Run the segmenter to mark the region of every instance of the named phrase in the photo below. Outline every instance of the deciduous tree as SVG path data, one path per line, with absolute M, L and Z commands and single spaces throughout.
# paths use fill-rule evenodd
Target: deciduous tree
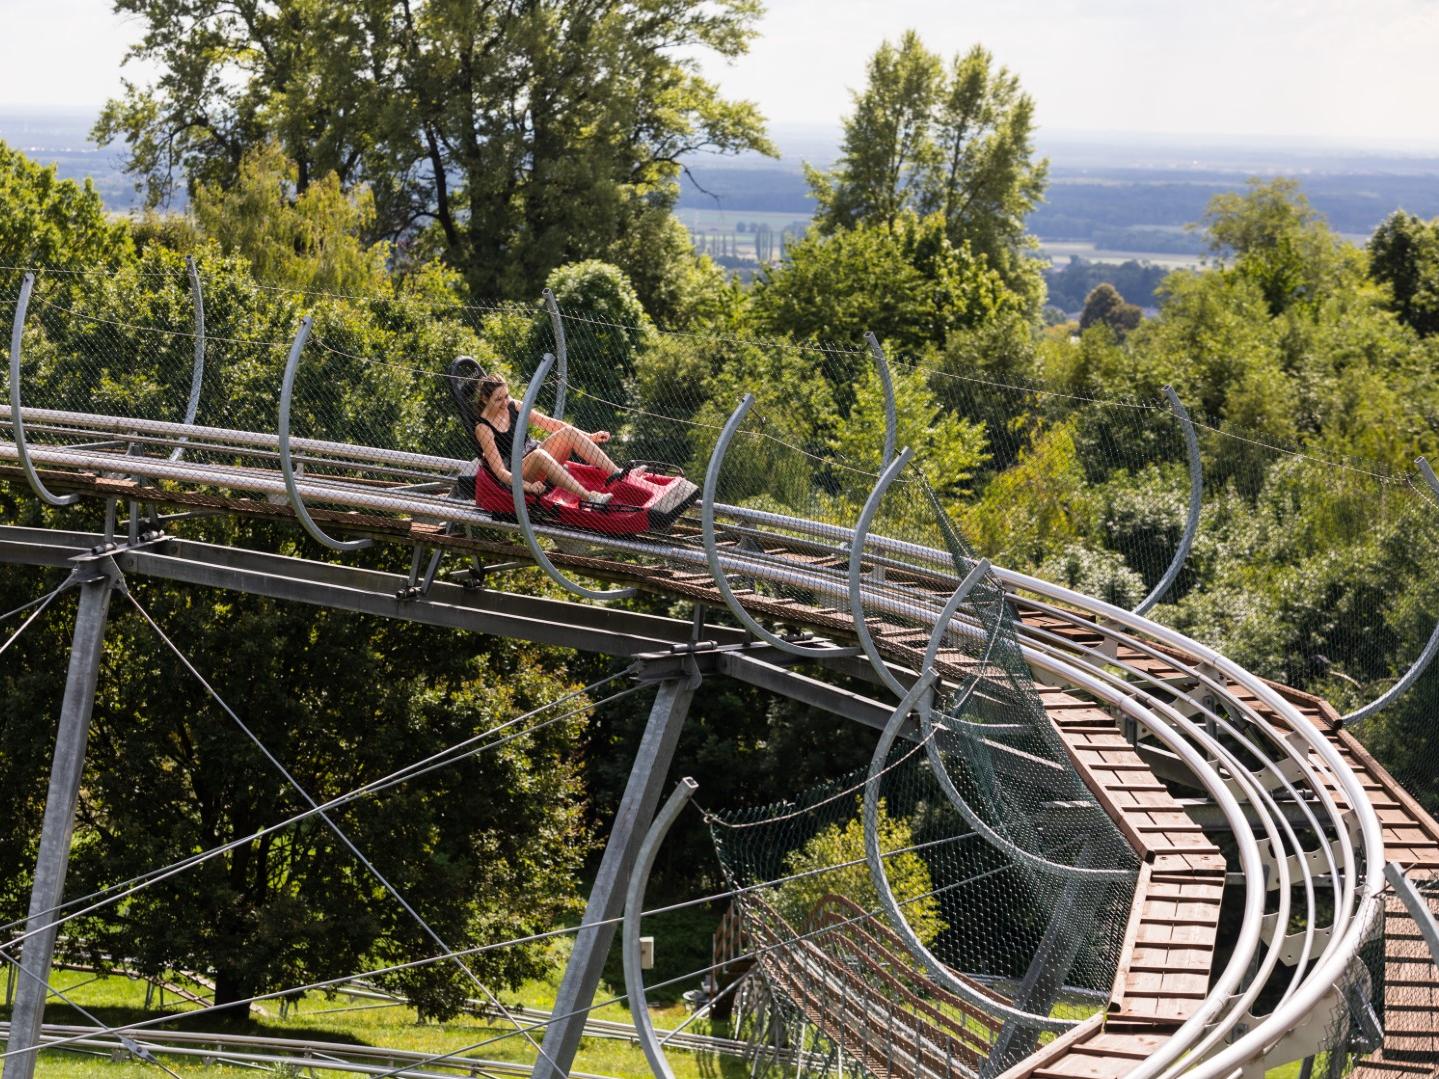
M 753 104 L 727 100 L 698 73 L 695 52 L 731 57 L 744 53 L 759 11 L 757 0 L 721 0 L 698 8 L 676 0 L 594 0 L 586 3 L 449 0 L 116 0 L 116 12 L 139 18 L 146 32 L 130 54 L 159 67 L 154 85 L 127 84 L 124 95 L 108 104 L 94 130 L 102 142 L 124 141 L 130 169 L 153 202 L 166 199 L 182 176 L 189 183 L 234 184 L 246 151 L 272 137 L 295 163 L 297 194 L 333 171 L 345 191 L 365 182 L 373 190 L 377 215 L 372 237 L 417 242 L 416 253 L 439 252 L 465 275 L 476 296 L 533 296 L 554 267 L 577 259 L 611 256 L 616 241 L 651 216 L 669 214 L 683 155 L 698 151 L 772 150 Z M 632 251 L 637 260 L 671 248 Z

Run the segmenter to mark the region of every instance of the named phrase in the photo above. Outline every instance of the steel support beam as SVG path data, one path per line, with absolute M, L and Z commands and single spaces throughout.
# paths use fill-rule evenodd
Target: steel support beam
M 532 1079 L 563 1079 L 570 1071 L 588 1013 L 624 904 L 628 882 L 648 825 L 654 816 L 687 712 L 699 682 L 697 671 L 695 677 L 662 682 L 647 722 L 581 923 L 592 927 L 579 931 L 551 1013 L 556 1017 L 544 1034 L 541 1059 L 536 1063 Z
M 94 574 L 77 585 L 80 593 L 34 878 L 9 1035 L 6 1052 L 20 1053 L 6 1058 L 2 1079 L 33 1079 L 56 934 L 51 911 L 62 901 L 80 785 L 109 604 L 113 589 L 123 583 L 112 562 L 91 563 Z

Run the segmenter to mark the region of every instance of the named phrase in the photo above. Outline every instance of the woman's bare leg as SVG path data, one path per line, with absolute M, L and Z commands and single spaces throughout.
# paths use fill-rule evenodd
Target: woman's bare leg
M 569 459 L 572 455 L 593 466 L 601 468 L 611 474 L 619 470 L 614 461 L 585 433 L 572 426 L 568 426 L 546 438 L 543 445 L 546 450 L 556 461 L 563 462 Z
M 556 486 L 582 497 L 589 493 L 586 488 L 579 484 L 559 462 L 546 450 L 542 448 L 532 451 L 524 457 L 522 465 L 522 476 L 527 482 L 541 477 L 547 479 Z

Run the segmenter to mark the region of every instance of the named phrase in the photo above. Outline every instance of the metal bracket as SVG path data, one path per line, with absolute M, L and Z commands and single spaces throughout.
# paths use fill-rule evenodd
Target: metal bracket
M 1384 693 L 1373 701 L 1343 716 L 1340 722 L 1345 726 L 1365 720 L 1377 714 L 1406 692 L 1428 667 L 1439 652 L 1439 621 L 1435 627 L 1420 654 L 1399 680 Z M 1425 457 L 1420 456 L 1416 462 L 1421 475 L 1435 496 L 1439 498 L 1439 479 Z
M 623 927 L 623 963 L 626 992 L 636 1033 L 656 1079 L 675 1079 L 649 1016 L 641 960 L 640 931 L 646 888 L 656 854 L 669 830 L 699 786 L 692 778 L 684 777 L 654 819 L 638 851 L 627 889 Z
M 906 447 L 883 471 L 867 499 L 856 525 L 849 552 L 848 579 L 850 609 L 856 635 L 864 652 L 882 683 L 901 699 L 906 695 L 906 687 L 895 678 L 880 655 L 867 626 L 861 593 L 863 550 L 867 536 L 884 494 L 913 456 L 911 448 Z
M 551 322 L 555 342 L 558 367 L 558 382 L 556 390 L 553 415 L 557 419 L 563 419 L 568 381 L 567 344 L 562 316 L 552 289 L 545 288 L 542 294 Z
M 422 575 L 421 567 L 424 562 L 424 554 L 427 547 L 423 544 L 416 544 L 412 556 L 412 562 L 406 585 L 396 590 L 396 597 L 401 600 L 412 600 L 427 595 L 435 579 L 444 551 L 442 547 L 435 547 Z
M 897 410 L 892 377 L 883 348 L 875 335 L 871 332 L 866 332 L 865 338 L 874 359 L 883 394 L 885 411 L 885 432 L 880 469 L 888 467 L 894 456 L 897 437 Z
M 186 260 L 192 295 L 195 333 L 194 362 L 192 373 L 192 382 L 183 421 L 185 425 L 193 425 L 197 412 L 203 378 L 206 346 L 203 296 L 196 260 L 191 256 Z M 170 461 L 178 461 L 182 458 L 188 437 L 181 435 L 177 446 L 170 455 Z
M 720 563 L 716 539 L 715 512 L 715 498 L 718 476 L 729 447 L 740 425 L 754 404 L 754 395 L 746 393 L 725 425 L 713 450 L 706 471 L 701 500 L 701 518 L 702 538 L 708 567 L 714 582 L 730 612 L 748 632 L 761 641 L 787 653 L 812 657 L 821 653 L 825 658 L 859 655 L 859 648 L 833 648 L 821 650 L 801 646 L 773 633 L 757 622 L 742 605 L 734 594 Z

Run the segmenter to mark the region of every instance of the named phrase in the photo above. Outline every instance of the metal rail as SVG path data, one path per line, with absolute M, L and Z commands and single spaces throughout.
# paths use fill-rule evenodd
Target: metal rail
M 719 554 L 716 539 L 715 513 L 716 509 L 715 497 L 718 477 L 731 442 L 754 403 L 753 394 L 745 394 L 723 428 L 710 457 L 702 489 L 701 504 L 701 527 L 705 560 L 714 583 L 729 611 L 744 628 L 758 639 L 788 654 L 813 657 L 817 649 L 784 639 L 761 625 L 741 604 L 732 589 L 727 578 L 726 567 Z M 846 654 L 858 655 L 859 649 L 845 649 Z M 825 649 L 832 655 L 835 649 Z
M 650 1017 L 641 961 L 640 929 L 646 889 L 656 854 L 673 824 L 699 786 L 692 778 L 684 777 L 655 817 L 639 849 L 626 892 L 623 929 L 623 965 L 625 988 L 638 1037 L 655 1079 L 675 1079 Z
M 12 435 L 15 454 L 28 484 L 37 496 L 50 505 L 60 507 L 72 505 L 80 500 L 80 495 L 55 496 L 42 482 L 34 466 L 29 452 L 24 428 L 21 395 L 21 364 L 23 329 L 34 284 L 34 273 L 25 273 L 13 318 L 9 362 L 9 393 Z
M 1376 715 L 1408 691 L 1429 666 L 1439 651 L 1439 622 L 1437 622 L 1420 654 L 1394 685 L 1373 701 L 1343 716 L 1342 721 L 1344 725 L 1359 723 Z M 1439 479 L 1425 457 L 1421 456 L 1415 462 L 1426 484 L 1435 497 L 1439 499 Z
M 554 337 L 558 379 L 556 388 L 553 417 L 562 420 L 564 415 L 568 382 L 567 342 L 563 319 L 555 295 L 551 289 L 545 288 L 542 293 L 543 299 L 550 318 Z M 537 373 L 536 378 L 543 381 Z
M 865 339 L 874 360 L 883 396 L 885 415 L 885 432 L 880 465 L 881 469 L 887 468 L 893 459 L 897 442 L 897 415 L 896 402 L 891 371 L 881 344 L 873 332 L 866 332 Z
M 191 387 L 182 423 L 192 425 L 196 417 L 202 388 L 206 350 L 204 306 L 202 288 L 196 262 L 192 255 L 186 258 L 187 272 L 191 289 L 195 340 Z M 180 444 L 173 450 L 170 460 L 180 460 L 186 450 L 183 437 Z
M 319 543 L 336 551 L 352 551 L 369 547 L 373 541 L 367 538 L 345 541 L 335 539 L 322 530 L 308 512 L 296 480 L 296 474 L 290 448 L 290 426 L 293 386 L 300 358 L 312 326 L 312 317 L 304 316 L 288 355 L 283 377 L 277 432 L 279 463 L 286 495 L 298 521 L 306 532 Z
M 1136 614 L 1145 614 L 1165 596 L 1176 580 L 1190 551 L 1199 526 L 1203 488 L 1202 459 L 1194 425 L 1185 407 L 1172 386 L 1165 385 L 1164 391 L 1171 408 L 1182 425 L 1186 445 L 1190 484 L 1188 508 L 1185 526 L 1175 553 L 1160 580 L 1134 610 Z

